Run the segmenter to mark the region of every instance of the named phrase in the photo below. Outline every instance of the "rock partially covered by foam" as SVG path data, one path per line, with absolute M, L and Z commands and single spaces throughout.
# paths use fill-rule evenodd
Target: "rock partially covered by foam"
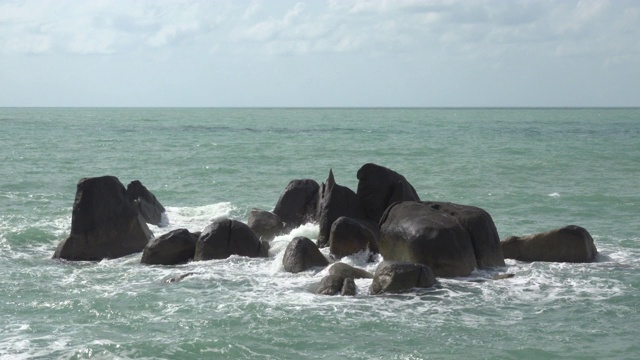
M 123 184 L 115 176 L 102 176 L 104 177 L 83 178 L 78 182 L 75 200 L 73 205 L 71 229 L 70 235 L 58 245 L 53 257 L 69 260 L 82 261 L 96 261 L 108 258 L 117 258 L 142 251 L 153 235 L 129 198 Z
M 318 195 L 319 185 L 315 180 L 309 179 L 298 179 L 290 181 L 280 196 L 273 211 L 281 220 L 284 224 L 284 230 L 287 232 L 308 222 L 314 222 L 316 219 L 316 203 Z
M 429 288 L 436 284 L 436 280 L 434 274 L 428 266 L 421 264 L 388 261 L 384 261 L 378 265 L 370 288 L 371 294 L 392 293 L 398 293 L 407 291 L 416 288 Z
M 295 273 L 305 271 L 313 267 L 326 266 L 330 263 L 328 261 L 313 242 L 313 241 L 306 237 L 300 236 L 293 238 L 289 244 L 288 244 L 283 257 L 283 266 L 285 271 Z
M 329 274 L 336 275 L 346 278 L 360 279 L 361 278 L 373 278 L 373 275 L 366 271 L 362 269 L 356 268 L 344 263 L 338 262 L 334 264 L 329 268 Z
M 344 217 L 340 217 L 334 221 L 331 227 L 329 239 L 329 243 L 330 253 L 336 257 L 340 258 L 368 250 L 371 254 L 375 254 L 379 253 L 379 242 L 378 237 L 379 231 L 377 225 L 366 220 L 361 220 Z
M 203 230 L 196 243 L 194 260 L 198 261 L 216 259 L 225 259 L 232 255 L 252 257 L 264 257 L 268 256 L 268 243 L 260 240 L 248 225 L 236 220 L 226 219 L 217 219 Z
M 595 260 L 598 252 L 595 245 L 592 237 L 586 229 L 582 227 L 574 225 L 570 225 L 564 227 L 541 233 L 525 236 L 512 236 L 502 241 L 501 244 L 505 258 L 526 261 L 569 262 L 577 263 L 584 262 L 591 262 Z

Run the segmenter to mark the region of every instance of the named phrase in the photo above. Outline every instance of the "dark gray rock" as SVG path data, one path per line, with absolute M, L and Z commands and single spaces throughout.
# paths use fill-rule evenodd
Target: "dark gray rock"
M 329 240 L 330 253 L 336 257 L 340 258 L 368 250 L 373 254 L 379 253 L 379 239 L 378 241 L 379 232 L 376 224 L 366 224 L 367 220 L 361 220 L 344 217 L 340 217 L 332 223 Z
M 187 229 L 176 229 L 165 234 L 149 242 L 142 253 L 141 263 L 152 265 L 173 265 L 185 263 L 193 259 L 195 252 L 196 244 L 198 236 L 189 232 Z
M 355 279 L 366 278 L 373 278 L 373 275 L 365 270 L 353 267 L 347 264 L 338 262 L 332 265 L 329 269 L 329 274 L 334 275 L 340 276 L 343 278 L 351 278 Z
M 188 272 L 182 274 L 176 275 L 172 275 L 167 277 L 162 280 L 162 283 L 170 284 L 172 283 L 176 283 L 181 281 L 187 277 L 196 274 L 193 272 Z
M 398 293 L 410 290 L 414 288 L 429 288 L 436 284 L 436 280 L 432 271 L 428 266 L 421 264 L 388 261 L 384 261 L 377 267 L 370 290 L 372 294 L 391 293 Z
M 488 268 L 505 266 L 504 258 L 500 243 L 500 239 L 495 225 L 491 216 L 484 210 L 480 208 L 466 205 L 462 205 L 446 202 L 433 202 L 429 201 L 423 203 L 431 208 L 452 216 L 457 219 L 463 228 L 468 232 L 474 251 L 478 268 Z
M 443 213 L 423 203 L 415 202 L 402 202 L 390 206 L 381 220 L 380 252 L 385 260 L 424 264 L 430 267 L 436 276 L 450 277 L 465 276 L 471 273 L 477 266 L 474 252 L 470 237 L 455 217 Z
M 228 219 L 218 219 L 208 226 L 201 234 L 196 243 L 196 248 L 194 258 L 195 261 L 227 258 L 232 255 L 252 257 L 260 257 L 265 255 L 264 245 L 247 225 L 239 221 Z
M 341 289 L 340 294 L 343 296 L 354 296 L 356 295 L 356 291 L 357 289 L 353 278 L 345 278 L 343 282 L 343 285 Z
M 336 184 L 332 171 L 331 169 L 329 175 L 325 183 L 322 184 L 318 193 L 318 214 L 319 232 L 317 240 L 318 247 L 322 248 L 327 246 L 329 241 L 331 227 L 334 221 L 343 216 L 358 219 L 363 219 L 364 215 L 358 197 L 353 191 L 346 187 Z
M 320 251 L 316 245 L 309 239 L 303 236 L 294 238 L 288 245 L 283 256 L 283 262 L 284 270 L 288 272 L 295 273 L 305 271 L 313 267 L 322 266 L 327 266 L 329 262 Z
M 138 180 L 133 180 L 127 187 L 127 193 L 129 197 L 134 203 L 141 215 L 147 223 L 158 226 L 165 226 L 162 222 L 162 214 L 165 213 L 165 209 L 153 194 Z
M 321 279 L 319 286 L 316 290 L 316 294 L 323 295 L 327 295 L 332 296 L 340 293 L 342 289 L 344 284 L 344 280 L 341 276 L 335 275 L 327 275 Z
M 299 179 L 290 181 L 278 200 L 274 209 L 273 213 L 279 216 L 284 223 L 285 231 L 289 231 L 300 226 L 308 222 L 315 222 L 315 219 L 319 186 L 315 180 L 309 179 Z
M 366 218 L 378 223 L 382 215 L 389 205 L 395 202 L 408 201 L 421 201 L 413 186 L 407 181 L 405 177 L 387 168 L 375 164 L 369 163 L 362 166 L 357 173 L 358 182 L 357 195 L 360 200 Z
M 252 231 L 262 240 L 270 241 L 274 239 L 275 236 L 282 234 L 285 225 L 278 215 L 268 211 L 256 209 L 252 209 L 249 216 L 247 224 Z
M 142 251 L 153 236 L 146 224 L 128 197 L 123 184 L 115 176 L 102 176 L 104 177 L 84 178 L 78 182 L 72 213 L 71 231 L 69 236 L 58 245 L 53 257 L 69 260 L 82 261 L 97 261 L 107 258 L 116 258 Z
M 467 276 L 480 264 L 484 267 L 504 266 L 504 261 L 493 219 L 484 210 L 475 207 L 446 203 L 408 201 L 392 204 L 383 215 L 381 219 L 380 252 L 385 260 L 419 263 L 429 266 L 436 276 L 448 277 Z
M 520 237 L 512 236 L 501 242 L 502 248 L 505 258 L 526 261 L 571 262 L 575 263 L 586 262 L 591 262 L 595 260 L 598 252 L 595 245 L 592 237 L 587 230 L 579 226 L 573 225 L 569 225 L 564 227 L 541 233 Z

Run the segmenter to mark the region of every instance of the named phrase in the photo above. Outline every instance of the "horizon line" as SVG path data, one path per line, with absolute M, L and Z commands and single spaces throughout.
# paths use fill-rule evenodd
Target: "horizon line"
M 13 108 L 14 109 L 39 109 L 135 109 L 267 109 L 297 109 L 301 110 L 306 109 L 639 109 L 640 105 L 626 105 L 622 106 L 0 106 L 0 108 L 5 109 Z

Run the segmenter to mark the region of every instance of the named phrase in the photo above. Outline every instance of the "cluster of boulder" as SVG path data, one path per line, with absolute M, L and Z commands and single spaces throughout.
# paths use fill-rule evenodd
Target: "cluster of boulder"
M 320 184 L 310 179 L 293 180 L 285 188 L 272 211 L 251 209 L 247 223 L 229 219 L 216 219 L 201 232 L 193 233 L 186 229 L 176 229 L 155 239 L 146 223 L 163 226 L 164 209 L 155 197 L 137 180 L 126 187 L 114 176 L 81 179 L 78 184 L 72 215 L 71 233 L 56 249 L 54 258 L 92 261 L 123 256 L 142 251 L 141 263 L 147 264 L 171 265 L 201 260 L 222 259 L 234 255 L 253 257 L 269 257 L 269 241 L 306 223 L 318 223 L 319 231 L 316 242 L 304 237 L 296 237 L 288 244 L 283 257 L 283 270 L 293 273 L 325 267 L 335 260 L 364 251 L 372 257 L 379 253 L 383 258 L 374 274 L 336 262 L 317 286 L 315 293 L 331 295 L 356 295 L 355 278 L 373 278 L 369 293 L 399 292 L 414 288 L 434 286 L 437 277 L 457 277 L 469 275 L 474 269 L 497 268 L 505 266 L 504 258 L 529 261 L 589 262 L 595 259 L 597 252 L 591 236 L 585 229 L 574 225 L 530 236 L 510 237 L 501 242 L 492 217 L 481 208 L 445 202 L 421 201 L 414 187 L 401 175 L 385 167 L 370 163 L 362 166 L 357 173 L 358 187 L 356 192 L 337 184 L 331 169 L 326 181 Z M 329 259 L 319 250 L 329 247 Z

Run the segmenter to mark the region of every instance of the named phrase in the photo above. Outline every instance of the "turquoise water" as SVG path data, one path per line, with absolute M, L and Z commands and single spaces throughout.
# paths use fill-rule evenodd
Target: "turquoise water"
M 640 109 L 91 109 L 1 108 L 0 117 L 0 358 L 315 358 L 336 359 L 508 358 L 639 358 L 640 327 Z M 218 216 L 245 220 L 251 207 L 271 209 L 290 179 L 307 178 L 324 181 L 332 168 L 337 182 L 356 190 L 356 171 L 367 161 L 386 166 L 406 176 L 424 200 L 450 201 L 482 207 L 492 215 L 501 237 L 543 231 L 569 224 L 583 225 L 592 235 L 600 252 L 599 261 L 591 264 L 525 263 L 507 260 L 507 268 L 495 270 L 516 274 L 512 279 L 483 282 L 495 272 L 476 272 L 469 278 L 443 279 L 436 288 L 401 295 L 369 296 L 370 279 L 357 280 L 358 294 L 353 298 L 315 296 L 309 289 L 327 273 L 323 269 L 295 275 L 283 272 L 280 262 L 287 243 L 294 235 L 317 236 L 317 227 L 309 223 L 273 241 L 270 259 L 233 258 L 171 266 L 140 266 L 140 254 L 96 263 L 69 263 L 50 260 L 57 243 L 69 233 L 76 182 L 84 176 L 116 175 L 125 185 L 137 178 L 166 206 L 170 223 L 167 228 L 151 227 L 156 236 L 181 226 L 197 232 Z M 366 254 L 341 260 L 373 271 L 378 263 L 366 264 Z M 197 273 L 176 284 L 163 284 L 165 277 L 190 271 Z

